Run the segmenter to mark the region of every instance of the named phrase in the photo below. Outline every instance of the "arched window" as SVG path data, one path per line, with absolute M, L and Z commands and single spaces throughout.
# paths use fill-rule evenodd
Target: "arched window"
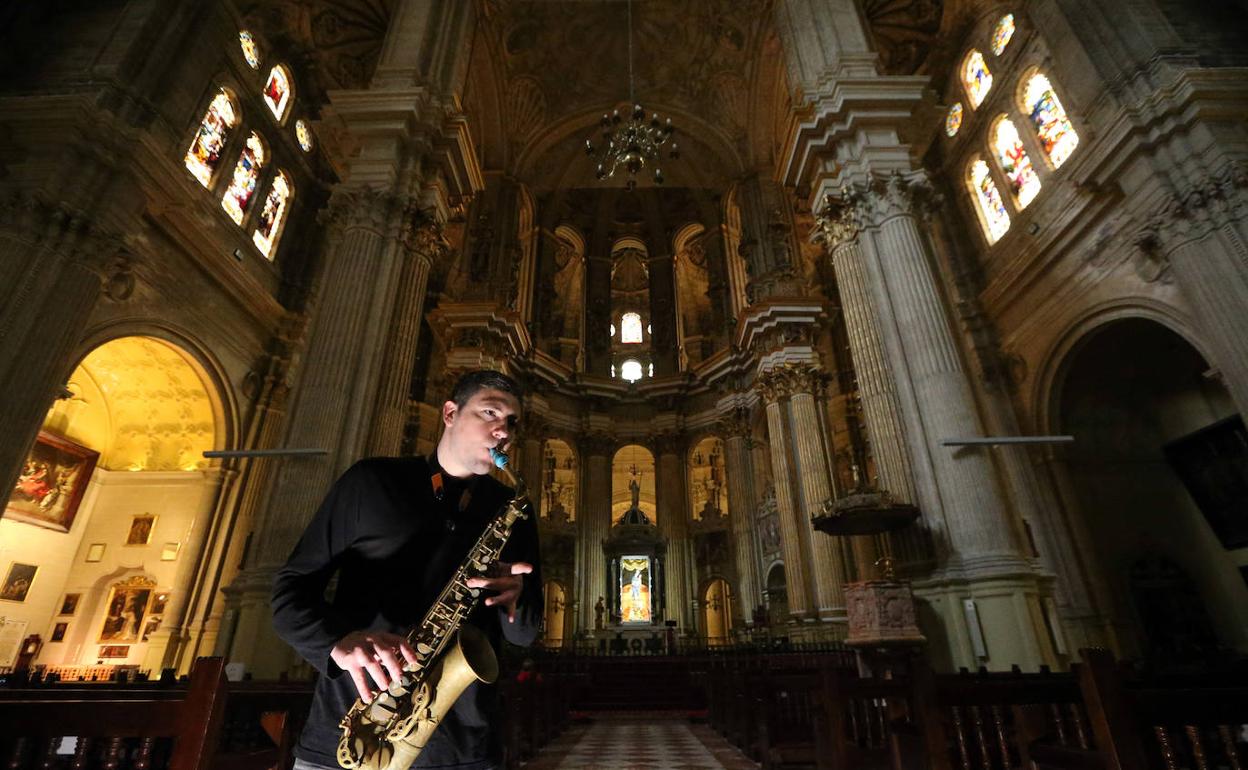
M 219 164 L 222 150 L 228 139 L 230 131 L 238 124 L 238 113 L 234 101 L 223 88 L 214 98 L 204 116 L 194 139 L 184 158 L 184 165 L 204 187 L 209 187 L 214 172 Z
M 288 71 L 284 65 L 278 64 L 271 69 L 263 93 L 264 100 L 278 122 L 283 122 L 291 104 L 291 79 Z
M 957 134 L 961 126 L 963 119 L 963 107 L 960 101 L 951 106 L 947 114 L 945 124 L 945 129 L 947 136 L 952 137 Z
M 283 171 L 279 170 L 274 179 L 261 211 L 258 224 L 253 236 L 253 241 L 264 255 L 271 258 L 273 249 L 280 235 L 293 191 L 289 176 Z
M 1015 29 L 1015 20 L 1013 14 L 1005 14 L 997 23 L 994 29 L 991 42 L 991 50 L 995 56 L 1000 56 L 1005 50 L 1014 35 Z
M 623 362 L 620 368 L 620 374 L 621 378 L 629 382 L 635 382 L 642 378 L 643 374 L 642 364 L 637 360 L 633 359 L 628 359 Z
M 637 313 L 633 312 L 623 313 L 621 320 L 621 343 L 639 343 L 643 342 L 642 328 L 641 323 L 641 316 Z
M 991 137 L 993 150 L 1009 182 L 1019 208 L 1025 208 L 1041 190 L 1041 182 L 1023 145 L 1014 123 L 1008 117 L 1002 116 L 995 122 Z
M 1026 80 L 1021 95 L 1022 109 L 1030 118 L 1036 131 L 1037 137 L 1054 168 L 1059 168 L 1078 146 L 1079 138 L 1049 80 L 1043 73 L 1036 73 Z
M 981 52 L 976 49 L 972 49 L 965 58 L 962 73 L 962 79 L 972 108 L 978 108 L 992 87 L 993 80 L 991 72 L 988 68 Z
M 978 157 L 973 160 L 969 170 L 968 180 L 976 200 L 986 236 L 990 244 L 995 242 L 1009 230 L 1010 219 L 1002 198 L 992 176 L 987 162 Z
M 231 182 L 222 199 L 222 207 L 236 223 L 241 225 L 257 186 L 259 173 L 266 160 L 265 148 L 258 134 L 253 132 L 248 137 L 244 148 L 235 167 Z
M 245 61 L 253 69 L 259 70 L 261 59 L 259 48 L 252 33 L 244 30 L 239 32 L 239 41 Z

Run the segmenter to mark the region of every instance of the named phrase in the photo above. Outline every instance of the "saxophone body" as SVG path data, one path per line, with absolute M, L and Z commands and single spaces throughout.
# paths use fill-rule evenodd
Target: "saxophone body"
M 473 681 L 493 682 L 498 676 L 498 661 L 487 637 L 477 628 L 463 622 L 476 607 L 482 589 L 467 587 L 467 579 L 488 574 L 499 558 L 516 522 L 527 517 L 528 500 L 523 480 L 509 469 L 507 455 L 492 449 L 495 465 L 506 473 L 515 490 L 512 500 L 494 517 L 419 624 L 405 636 L 417 655 L 417 662 L 404 666 L 404 676 L 366 703 L 358 699 L 339 724 L 343 734 L 338 745 L 337 760 L 341 768 L 364 770 L 407 770 L 460 695 Z

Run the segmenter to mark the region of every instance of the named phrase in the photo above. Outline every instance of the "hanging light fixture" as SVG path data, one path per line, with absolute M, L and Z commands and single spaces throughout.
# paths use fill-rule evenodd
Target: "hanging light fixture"
M 648 163 L 654 167 L 653 177 L 655 184 L 662 184 L 665 178 L 659 164 L 664 145 L 673 137 L 675 129 L 670 118 L 661 119 L 658 113 L 652 113 L 647 121 L 646 112 L 636 100 L 634 82 L 631 0 L 628 0 L 628 35 L 629 101 L 632 106 L 631 114 L 622 117 L 618 108 L 609 114 L 604 113 L 600 121 L 601 143 L 596 147 L 591 138 L 585 141 L 586 155 L 597 158 L 596 179 L 601 180 L 614 177 L 617 172 L 626 172 L 628 176 L 627 186 L 631 191 L 636 185 L 636 176 Z M 679 158 L 679 148 L 674 140 L 667 149 L 669 159 Z

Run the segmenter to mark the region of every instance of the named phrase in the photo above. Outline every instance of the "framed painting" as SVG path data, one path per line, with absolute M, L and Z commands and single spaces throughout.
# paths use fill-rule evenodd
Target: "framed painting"
M 86 562 L 98 562 L 102 561 L 106 548 L 106 543 L 92 543 L 89 547 L 85 559 Z
M 98 639 L 98 643 L 131 643 L 139 641 L 141 633 L 144 627 L 143 622 L 148 613 L 148 607 L 155 589 L 155 585 L 140 578 L 113 585 L 107 602 L 104 622 Z
M 69 531 L 99 456 L 97 452 L 42 430 L 23 465 L 4 512 L 5 518 L 63 532 Z
M 24 602 L 30 590 L 39 566 L 13 562 L 10 567 L 2 585 L 0 585 L 0 600 L 19 602 Z
M 106 645 L 100 647 L 99 658 L 103 659 L 118 658 L 126 658 L 129 654 L 129 645 Z
M 64 597 L 58 614 L 71 616 L 75 614 L 81 595 L 78 593 L 67 593 Z
M 147 545 L 150 541 L 156 518 L 154 514 L 144 514 L 133 516 L 126 542 L 126 546 L 139 545 Z
M 61 642 L 64 640 L 68 626 L 68 622 L 57 622 L 54 627 L 51 636 L 51 642 Z

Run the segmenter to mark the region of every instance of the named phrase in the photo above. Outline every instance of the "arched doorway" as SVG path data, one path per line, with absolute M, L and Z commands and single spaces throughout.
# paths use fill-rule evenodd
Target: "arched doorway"
M 707 646 L 720 646 L 729 644 L 732 626 L 732 612 L 731 608 L 732 594 L 728 583 L 722 578 L 714 578 L 707 585 L 703 592 L 702 603 L 704 610 L 704 625 Z
M 787 596 L 787 586 L 784 565 L 777 563 L 767 573 L 766 584 L 767 612 L 768 624 L 775 629 L 789 621 L 789 606 Z
M 209 375 L 191 353 L 163 340 L 140 335 L 109 340 L 90 351 L 72 372 L 61 397 L 56 400 L 28 457 L 15 493 L 0 523 L 0 539 L 18 551 L 38 577 L 7 617 L 19 619 L 47 640 L 35 664 L 66 667 L 123 666 L 159 671 L 170 643 L 170 625 L 177 626 L 194 578 L 196 564 L 222 476 L 202 452 L 220 447 L 224 440 L 223 403 Z
M 1248 542 L 1236 543 L 1215 531 L 1217 511 L 1196 502 L 1202 484 L 1218 482 L 1193 477 L 1186 469 L 1207 466 L 1202 457 L 1227 436 L 1242 435 L 1243 425 L 1226 390 L 1211 373 L 1209 365 L 1189 342 L 1157 322 L 1136 318 L 1111 322 L 1088 335 L 1069 356 L 1055 400 L 1055 428 L 1076 438 L 1063 457 L 1091 545 L 1083 551 L 1095 554 L 1109 583 L 1112 618 L 1122 637 L 1124 652 L 1166 663 L 1181 649 L 1186 657 L 1199 653 L 1192 645 L 1248 648 L 1248 592 L 1235 564 L 1247 552 Z M 1180 593 L 1193 616 L 1211 618 L 1215 641 L 1200 633 L 1181 643 L 1163 630 L 1184 620 L 1176 615 L 1167 622 L 1156 617 L 1158 592 L 1173 600 Z
M 545 612 L 544 633 L 544 645 L 549 648 L 559 648 L 563 647 L 566 613 L 567 593 L 563 585 L 557 581 L 551 580 L 546 582 L 544 589 Z

